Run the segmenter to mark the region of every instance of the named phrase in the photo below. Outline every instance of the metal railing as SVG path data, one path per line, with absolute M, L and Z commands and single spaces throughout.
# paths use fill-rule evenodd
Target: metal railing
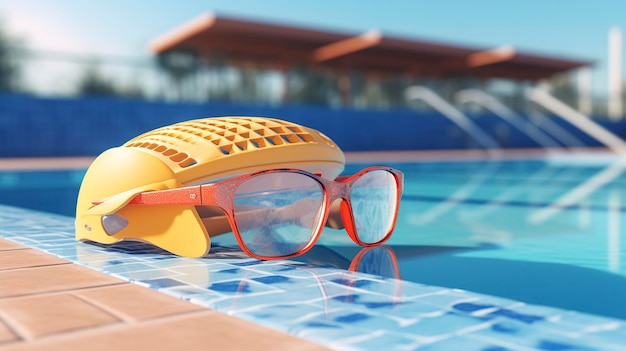
M 500 145 L 489 135 L 478 126 L 468 117 L 447 101 L 428 88 L 420 86 L 411 86 L 405 90 L 405 98 L 409 101 L 419 100 L 423 101 L 464 130 L 478 143 L 487 150 L 493 151 L 501 149 Z
M 552 137 L 528 120 L 523 118 L 508 107 L 499 101 L 494 97 L 480 90 L 474 89 L 467 89 L 456 92 L 456 101 L 461 104 L 472 102 L 477 103 L 512 125 L 538 144 L 546 149 L 557 148 L 561 148 L 561 145 Z
M 626 153 L 626 143 L 620 138 L 595 122 L 593 120 L 565 104 L 552 96 L 544 90 L 539 88 L 529 88 L 526 92 L 528 99 L 536 103 L 547 110 L 566 120 L 613 151 L 620 154 Z

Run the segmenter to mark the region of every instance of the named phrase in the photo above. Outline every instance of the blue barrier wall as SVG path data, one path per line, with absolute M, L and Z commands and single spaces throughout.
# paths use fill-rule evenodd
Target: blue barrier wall
M 201 104 L 152 102 L 107 98 L 57 99 L 5 94 L 0 96 L 0 157 L 91 156 L 96 155 L 111 147 L 117 146 L 137 135 L 155 128 L 181 121 L 205 117 L 233 115 L 266 116 L 287 120 L 320 130 L 331 138 L 345 151 L 400 150 L 424 150 L 480 148 L 474 139 L 446 118 L 436 112 L 420 113 L 410 110 L 374 110 L 334 109 L 323 107 L 290 105 L 276 106 L 211 102 Z M 522 148 L 539 147 L 534 141 L 495 115 L 485 114 L 472 119 L 505 148 Z M 588 146 L 599 146 L 599 143 L 560 119 L 553 119 L 584 141 Z M 603 125 L 623 138 L 626 133 L 626 122 L 614 122 L 602 121 Z

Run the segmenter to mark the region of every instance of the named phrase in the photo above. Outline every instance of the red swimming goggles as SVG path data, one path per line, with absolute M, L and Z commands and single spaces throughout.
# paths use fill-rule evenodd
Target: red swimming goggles
M 129 202 L 128 206 L 196 206 L 210 237 L 232 231 L 241 249 L 252 257 L 265 260 L 290 258 L 305 253 L 316 243 L 325 225 L 338 229 L 344 228 L 355 243 L 362 246 L 374 246 L 382 244 L 389 238 L 395 226 L 403 184 L 403 172 L 387 167 L 369 167 L 351 176 L 342 176 L 332 181 L 302 170 L 288 169 L 265 170 L 231 178 L 214 183 L 167 190 L 140 193 Z

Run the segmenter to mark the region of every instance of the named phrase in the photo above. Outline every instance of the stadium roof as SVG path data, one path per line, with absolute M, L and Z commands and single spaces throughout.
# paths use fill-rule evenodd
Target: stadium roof
M 250 63 L 265 64 L 275 67 L 286 67 L 294 63 L 325 67 L 343 72 L 353 69 L 374 73 L 403 74 L 424 77 L 457 77 L 500 78 L 516 80 L 537 80 L 580 67 L 589 66 L 591 62 L 558 57 L 518 52 L 513 47 L 504 46 L 497 48 L 480 48 L 445 44 L 432 41 L 427 41 L 383 35 L 377 29 L 361 34 L 353 34 L 277 24 L 272 24 L 218 16 L 211 13 L 206 13 L 161 36 L 151 43 L 150 48 L 156 55 L 178 50 L 191 50 L 209 59 L 212 53 L 222 53 L 230 63 Z

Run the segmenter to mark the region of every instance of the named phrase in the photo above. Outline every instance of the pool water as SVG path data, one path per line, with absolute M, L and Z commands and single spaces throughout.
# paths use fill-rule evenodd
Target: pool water
M 75 215 L 76 202 L 81 182 L 86 170 L 78 169 L 70 170 L 0 171 L 0 203 L 25 208 L 61 214 L 71 216 Z
M 544 305 L 626 319 L 626 238 L 621 239 L 626 230 L 625 204 L 626 163 L 612 159 L 608 162 L 586 161 L 575 157 L 526 161 L 429 163 L 401 164 L 393 165 L 405 172 L 405 190 L 396 229 L 388 244 L 397 257 L 401 279 L 432 285 L 460 288 L 535 304 Z M 334 233 L 326 245 L 337 245 L 340 237 Z M 348 171 L 357 169 L 351 165 Z
M 525 302 L 626 319 L 626 239 L 622 239 L 625 202 L 626 164 L 613 157 L 601 160 L 585 157 L 555 157 L 541 160 L 461 162 L 424 162 L 389 164 L 405 172 L 405 190 L 395 232 L 384 248 L 365 251 L 353 244 L 344 231 L 326 229 L 316 248 L 296 260 L 365 272 L 430 285 L 462 289 Z M 76 198 L 84 170 L 0 173 L 0 203 L 73 216 Z M 353 173 L 366 165 L 348 164 L 345 173 Z

